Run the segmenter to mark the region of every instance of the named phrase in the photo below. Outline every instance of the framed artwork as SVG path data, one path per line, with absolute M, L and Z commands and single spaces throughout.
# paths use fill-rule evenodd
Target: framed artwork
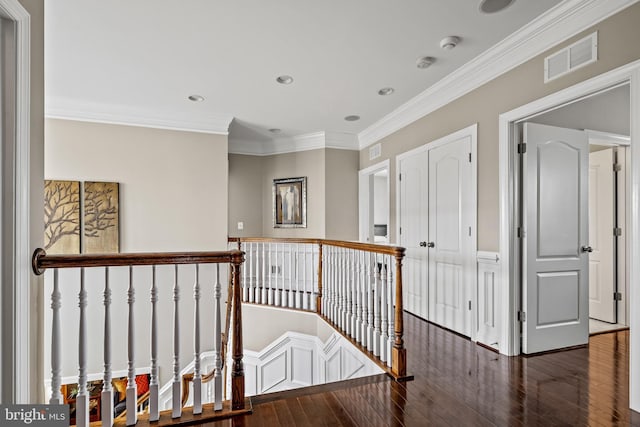
M 44 191 L 44 248 L 48 254 L 80 254 L 80 182 L 76 181 L 45 180 Z
M 119 253 L 119 185 L 115 182 L 84 182 L 84 227 L 83 252 L 87 254 L 106 253 Z
M 274 228 L 306 228 L 306 177 L 296 177 L 298 178 L 273 179 L 273 224 Z

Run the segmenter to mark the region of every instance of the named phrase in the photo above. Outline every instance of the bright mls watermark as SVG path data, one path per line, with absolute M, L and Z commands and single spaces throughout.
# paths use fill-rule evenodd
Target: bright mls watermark
M 17 426 L 58 427 L 69 427 L 69 405 L 39 405 L 23 404 L 21 405 L 0 405 L 0 426 L 4 427 Z

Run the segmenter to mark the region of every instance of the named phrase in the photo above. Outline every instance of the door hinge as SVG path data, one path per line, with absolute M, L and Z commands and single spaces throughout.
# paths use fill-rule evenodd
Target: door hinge
M 613 235 L 617 237 L 623 236 L 622 235 L 622 228 L 618 227 L 614 227 L 613 231 Z
M 619 163 L 614 163 L 613 166 L 613 171 L 616 172 L 620 172 L 622 169 L 622 165 Z
M 472 308 L 472 303 L 469 299 L 468 304 L 468 309 L 471 310 Z
M 519 322 L 525 322 L 526 320 L 526 313 L 523 311 L 518 311 L 517 318 Z
M 523 232 L 522 234 L 522 229 L 521 227 L 517 227 L 516 232 L 516 237 L 518 238 L 522 238 L 523 236 L 522 237 Z
M 400 172 L 399 177 L 399 181 L 403 180 L 402 179 L 402 175 Z
M 472 235 L 472 230 L 470 226 L 468 229 L 469 233 L 469 237 L 473 236 Z
M 526 143 L 519 143 L 517 146 L 517 150 L 518 154 L 522 154 L 526 153 Z
M 402 234 L 402 227 L 400 227 L 399 230 L 399 234 Z
M 468 160 L 470 164 L 472 161 L 472 153 L 468 153 Z
M 614 301 L 622 301 L 622 294 L 619 292 L 614 292 Z

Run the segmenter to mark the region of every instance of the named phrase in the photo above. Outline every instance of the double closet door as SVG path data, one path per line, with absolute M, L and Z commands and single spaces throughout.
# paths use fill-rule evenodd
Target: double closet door
M 422 148 L 400 157 L 398 162 L 399 174 L 399 242 L 406 250 L 403 273 L 403 302 L 405 310 L 425 319 L 467 336 L 471 335 L 472 316 L 474 303 L 475 266 L 475 181 L 473 177 L 471 137 L 465 136 L 448 142 Z

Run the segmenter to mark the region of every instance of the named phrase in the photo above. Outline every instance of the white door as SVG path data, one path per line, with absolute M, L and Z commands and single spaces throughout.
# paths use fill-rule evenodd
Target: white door
M 428 214 L 427 177 L 427 153 L 424 151 L 402 159 L 399 163 L 400 183 L 400 207 L 399 224 L 400 228 L 399 241 L 400 245 L 406 248 L 403 264 L 403 303 L 404 309 L 424 319 L 428 319 L 427 256 L 426 243 L 428 232 L 426 219 Z
M 524 314 L 523 337 L 523 352 L 528 354 L 588 343 L 588 200 L 588 140 L 586 134 L 580 131 L 536 124 L 526 123 L 524 127 L 524 139 L 526 146 L 523 163 L 523 224 L 524 230 L 523 253 L 523 304 Z
M 589 153 L 589 244 L 593 250 L 589 255 L 589 317 L 616 324 L 616 316 L 614 294 L 616 288 L 614 268 L 615 262 L 615 256 L 614 252 L 615 238 L 613 231 L 615 226 L 615 201 L 614 194 L 615 190 L 613 166 L 614 162 L 613 148 Z
M 472 225 L 474 209 L 472 195 L 472 169 L 470 160 L 471 146 L 471 137 L 466 137 L 429 150 L 429 243 L 429 315 L 430 321 L 467 336 L 471 335 L 471 309 L 473 278 L 471 274 L 473 267 Z

